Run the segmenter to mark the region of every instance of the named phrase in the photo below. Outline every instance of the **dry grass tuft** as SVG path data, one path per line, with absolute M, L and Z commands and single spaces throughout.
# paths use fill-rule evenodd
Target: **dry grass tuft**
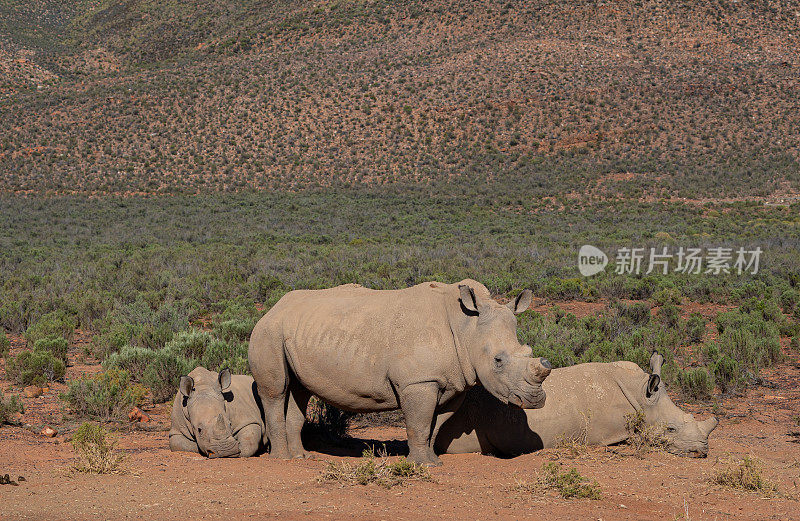
M 647 425 L 645 415 L 642 410 L 637 410 L 636 412 L 625 415 L 626 429 L 629 434 L 626 443 L 634 449 L 634 455 L 641 457 L 651 451 L 656 450 L 664 450 L 668 445 L 669 441 L 665 434 L 665 429 L 663 425 Z
M 126 455 L 116 452 L 116 441 L 102 426 L 88 422 L 81 425 L 73 434 L 72 443 L 74 449 L 80 458 L 80 462 L 72 468 L 80 472 L 102 474 L 114 474 L 123 473 L 122 465 Z
M 384 451 L 376 457 L 374 448 L 364 450 L 361 461 L 355 464 L 351 464 L 344 462 L 328 462 L 327 467 L 319 478 L 320 483 L 333 481 L 345 484 L 352 484 L 367 485 L 373 483 L 388 488 L 413 480 L 429 481 L 431 477 L 427 468 L 410 461 L 404 457 L 400 457 L 396 462 L 389 462 Z
M 554 491 L 563 498 L 568 499 L 576 498 L 598 500 L 602 498 L 602 492 L 598 482 L 584 477 L 573 467 L 566 471 L 562 471 L 560 465 L 555 462 L 550 462 L 543 465 L 541 474 L 532 482 L 518 480 L 512 488 L 513 490 L 530 494 L 543 494 L 549 490 Z
M 712 483 L 728 488 L 753 492 L 757 492 L 769 496 L 776 495 L 778 492 L 777 486 L 762 475 L 761 465 L 756 459 L 746 456 L 737 463 L 731 464 L 724 469 L 718 472 L 712 479 Z

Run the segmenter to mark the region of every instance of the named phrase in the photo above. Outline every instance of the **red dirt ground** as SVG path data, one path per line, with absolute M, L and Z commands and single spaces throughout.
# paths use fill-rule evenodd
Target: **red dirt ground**
M 800 361 L 796 353 L 787 351 L 788 361 L 764 373 L 764 385 L 750 390 L 744 397 L 720 399 L 714 411 L 722 421 L 710 438 L 710 457 L 700 460 L 682 458 L 664 453 L 650 453 L 639 459 L 620 447 L 592 449 L 589 453 L 572 459 L 563 451 L 547 451 L 506 460 L 482 455 L 443 455 L 443 466 L 431 470 L 432 481 L 413 481 L 388 489 L 375 485 L 345 485 L 317 480 L 329 461 L 354 461 L 360 450 L 358 442 L 334 446 L 317 444 L 313 461 L 279 461 L 266 456 L 247 459 L 208 460 L 195 454 L 169 452 L 167 438 L 169 405 L 145 407 L 153 422 L 123 427 L 118 435 L 120 448 L 129 454 L 126 474 L 99 476 L 71 472 L 75 457 L 68 439 L 74 423 L 65 420 L 57 395 L 65 387 L 56 383 L 41 398 L 23 398 L 26 411 L 22 421 L 32 425 L 28 428 L 9 426 L 0 427 L 0 473 L 27 478 L 17 486 L 0 485 L 0 521 L 19 519 L 240 519 L 249 518 L 312 519 L 379 519 L 522 518 L 559 520 L 588 519 L 597 520 L 688 519 L 697 520 L 800 519 L 800 433 L 800 391 Z M 603 492 L 602 500 L 565 500 L 551 494 L 537 495 L 514 487 L 520 481 L 534 481 L 543 463 L 554 459 L 599 482 Z M 777 484 L 781 493 L 775 497 L 723 489 L 708 482 L 715 473 L 747 454 L 762 461 L 765 476 Z M 392 426 L 352 428 L 350 435 L 360 440 L 404 440 L 405 430 Z M 67 379 L 98 370 L 97 364 L 69 366 Z M 36 433 L 46 423 L 61 431 L 53 440 Z M 687 411 L 704 416 L 711 412 L 707 406 L 681 404 Z M 0 389 L 10 391 L 3 364 L 0 368 Z M 22 345 L 20 337 L 11 336 L 15 350 Z M 80 334 L 74 344 L 87 341 Z

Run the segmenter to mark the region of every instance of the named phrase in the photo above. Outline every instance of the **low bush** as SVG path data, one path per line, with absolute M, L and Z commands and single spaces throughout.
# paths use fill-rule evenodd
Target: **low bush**
M 4 331 L 0 330 L 0 358 L 6 358 L 9 353 L 10 347 L 10 342 L 6 335 Z
M 705 334 L 706 324 L 706 320 L 700 313 L 692 313 L 686 323 L 685 329 L 686 333 L 686 337 L 689 343 L 701 343 Z
M 81 472 L 101 474 L 121 473 L 125 455 L 116 452 L 116 441 L 102 426 L 86 422 L 82 424 L 73 434 L 71 441 L 74 449 L 80 460 L 73 468 Z
M 793 289 L 787 289 L 781 294 L 780 299 L 781 306 L 784 312 L 785 313 L 791 315 L 800 303 L 800 293 Z
M 13 415 L 18 413 L 22 414 L 24 411 L 23 405 L 16 395 L 11 395 L 7 400 L 4 395 L 1 389 L 0 392 L 0 425 L 9 422 Z
M 34 324 L 25 331 L 24 336 L 29 346 L 33 346 L 38 340 L 53 336 L 62 337 L 66 338 L 67 340 L 71 339 L 77 326 L 77 319 L 63 310 L 58 310 L 44 315 Z
M 235 374 L 245 374 L 249 373 L 248 358 L 248 344 L 244 342 L 235 341 L 214 340 L 206 349 L 202 356 L 202 365 L 208 369 L 214 371 L 218 371 L 227 367 Z
M 149 364 L 141 378 L 142 384 L 149 388 L 156 403 L 161 403 L 171 400 L 177 390 L 180 377 L 187 374 L 200 364 L 196 359 L 188 359 L 169 350 L 165 349 L 156 352 L 151 363 Z
M 131 408 L 142 404 L 147 393 L 147 389 L 131 382 L 130 374 L 122 369 L 113 368 L 98 374 L 77 379 L 70 382 L 66 393 L 62 393 L 61 397 L 67 404 L 70 411 L 78 417 L 102 421 L 107 421 L 121 419 Z
M 67 352 L 69 345 L 69 343 L 66 338 L 53 335 L 50 335 L 46 337 L 38 339 L 33 345 L 34 351 L 46 351 L 51 353 L 55 357 L 65 362 L 67 359 Z
M 165 344 L 164 350 L 174 353 L 175 355 L 190 359 L 202 359 L 207 349 L 214 339 L 210 333 L 196 329 L 177 332 L 170 341 Z
M 679 307 L 672 303 L 667 303 L 658 309 L 657 316 L 658 320 L 667 328 L 674 328 L 678 327 L 680 320 Z
M 36 385 L 43 386 L 49 381 L 62 381 L 64 377 L 66 368 L 63 360 L 54 356 L 51 352 L 44 350 L 26 350 L 21 352 L 14 357 L 7 360 L 6 365 L 6 370 L 7 374 L 12 381 L 22 385 Z
M 677 373 L 677 379 L 683 393 L 689 397 L 695 399 L 704 399 L 709 397 L 713 391 L 714 387 L 714 378 L 705 367 L 695 367 L 693 368 L 688 368 Z
M 255 325 L 255 320 L 239 319 L 232 319 L 218 323 L 214 328 L 214 334 L 219 338 L 230 341 L 247 341 Z
M 134 380 L 141 380 L 147 367 L 153 362 L 156 352 L 151 349 L 130 345 L 124 345 L 119 351 L 108 356 L 102 364 L 104 369 L 116 368 L 126 370 Z

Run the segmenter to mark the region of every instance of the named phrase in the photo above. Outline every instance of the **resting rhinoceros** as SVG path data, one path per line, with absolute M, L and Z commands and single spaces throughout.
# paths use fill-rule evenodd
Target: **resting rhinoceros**
M 175 397 L 171 414 L 170 447 L 172 451 L 198 452 L 211 458 L 228 457 L 250 457 L 261 447 L 265 432 L 265 426 L 261 410 L 258 404 L 253 377 L 231 374 L 227 368 L 218 374 L 198 366 L 187 375 L 181 377 L 179 389 Z
M 530 347 L 518 343 L 515 315 L 528 308 L 532 294 L 527 290 L 506 306 L 494 302 L 485 286 L 470 279 L 451 285 L 429 281 L 403 290 L 373 290 L 352 284 L 321 290 L 300 290 L 287 293 L 254 327 L 249 346 L 249 361 L 264 407 L 272 455 L 282 458 L 306 456 L 300 435 L 310 394 L 346 411 L 363 412 L 402 409 L 406 423 L 411 460 L 418 463 L 440 464 L 431 444 L 439 425 L 462 403 L 465 390 L 479 382 L 501 402 L 517 407 L 541 407 L 546 399 L 541 384 L 550 371 L 550 364 L 545 359 L 533 358 Z
M 628 438 L 625 415 L 642 409 L 648 425 L 664 424 L 669 441 L 668 450 L 679 455 L 703 457 L 708 453 L 708 435 L 717 426 L 717 419 L 713 417 L 699 422 L 676 406 L 668 396 L 660 379 L 662 357 L 656 353 L 651 358 L 651 375 L 647 374 L 632 362 L 588 363 L 553 370 L 543 386 L 548 396 L 545 406 L 541 409 L 524 411 L 506 406 L 478 387 L 470 391 L 464 405 L 441 427 L 434 445 L 439 453 L 458 453 L 479 452 L 505 456 L 513 456 L 555 446 L 563 439 L 585 436 L 589 445 L 609 445 L 623 441 Z

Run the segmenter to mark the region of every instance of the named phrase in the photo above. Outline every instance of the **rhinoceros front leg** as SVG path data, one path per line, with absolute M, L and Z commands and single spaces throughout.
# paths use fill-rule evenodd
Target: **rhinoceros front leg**
M 409 450 L 409 460 L 419 464 L 435 466 L 441 465 L 441 461 L 433 451 L 431 443 L 432 426 L 438 398 L 438 384 L 430 382 L 409 385 L 400 392 L 400 405 L 405 417 Z
M 170 451 L 178 451 L 199 453 L 199 448 L 197 444 L 194 440 L 191 440 L 180 434 L 170 435 L 169 441 Z
M 256 453 L 262 440 L 262 432 L 260 425 L 252 424 L 241 429 L 235 436 L 239 444 L 239 457 L 251 457 Z

